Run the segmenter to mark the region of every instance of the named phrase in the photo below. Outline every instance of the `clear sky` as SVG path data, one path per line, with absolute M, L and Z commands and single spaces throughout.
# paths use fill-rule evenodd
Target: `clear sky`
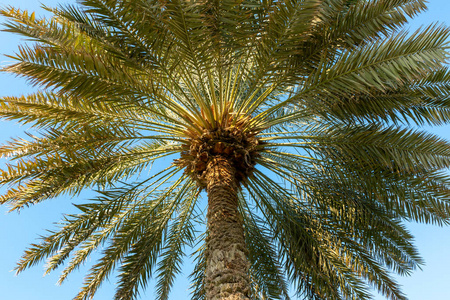
M 75 199 L 61 198 L 47 201 L 37 206 L 23 210 L 20 214 L 14 213 L 7 214 L 6 207 L 0 207 L 0 300 L 58 300 L 73 299 L 82 283 L 82 277 L 87 268 L 82 269 L 69 277 L 68 281 L 61 286 L 57 286 L 58 270 L 50 275 L 43 277 L 43 265 L 38 265 L 17 276 L 11 271 L 29 243 L 37 242 L 38 234 L 44 234 L 46 229 L 54 229 L 54 223 L 61 219 L 62 213 L 74 212 L 71 204 Z M 450 276 L 450 227 L 443 228 L 427 225 L 410 224 L 409 228 L 416 237 L 416 244 L 426 263 L 422 271 L 418 270 L 410 277 L 398 279 L 410 300 L 450 300 L 449 292 Z M 429 0 L 429 10 L 425 13 L 411 21 L 409 28 L 414 29 L 421 25 L 435 22 L 444 23 L 450 26 L 450 0 Z M 0 96 L 25 94 L 34 91 L 25 81 L 0 72 Z M 37 12 L 37 15 L 42 15 L 41 2 L 47 6 L 55 6 L 59 3 L 72 3 L 76 1 L 40 0 L 0 0 L 0 6 L 12 6 Z M 169 299 L 188 299 L 188 283 L 185 278 L 189 274 L 192 267 L 188 261 L 180 277 Z M 23 135 L 24 128 L 12 122 L 0 121 L 0 141 L 3 142 L 19 135 Z M 18 37 L 1 31 L 0 36 L 0 54 L 12 54 L 21 41 Z M 109 300 L 113 298 L 114 278 L 110 282 L 105 283 L 96 296 L 94 300 Z M 450 141 L 450 125 L 438 128 L 431 130 Z M 142 299 L 153 299 L 152 284 L 146 292 L 142 294 Z M 0 59 L 0 66 L 8 64 L 11 60 L 3 56 Z M 385 299 L 380 296 L 375 296 L 376 300 Z M 0 166 L 4 164 L 4 160 L 0 160 Z

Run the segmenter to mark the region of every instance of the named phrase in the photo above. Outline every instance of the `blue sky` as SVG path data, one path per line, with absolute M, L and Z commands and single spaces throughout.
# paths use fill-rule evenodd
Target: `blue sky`
M 12 299 L 19 300 L 57 300 L 72 299 L 81 285 L 83 274 L 88 268 L 82 269 L 70 276 L 67 282 L 61 286 L 57 286 L 58 270 L 50 275 L 43 277 L 43 265 L 38 265 L 17 276 L 11 271 L 29 243 L 36 242 L 39 234 L 44 234 L 46 229 L 54 228 L 53 224 L 61 218 L 63 212 L 67 213 L 73 211 L 71 204 L 75 199 L 58 198 L 24 210 L 20 214 L 14 213 L 7 214 L 6 207 L 0 207 L 0 283 L 1 299 L 8 300 Z M 410 277 L 398 279 L 410 300 L 448 300 L 448 286 L 450 279 L 450 227 L 442 228 L 428 225 L 414 224 L 409 224 L 410 229 L 416 238 L 416 243 L 426 263 L 422 271 L 418 270 Z M 429 0 L 429 11 L 414 19 L 409 26 L 413 29 L 421 25 L 436 22 L 450 25 L 448 18 L 450 11 L 450 0 Z M 25 94 L 34 90 L 23 80 L 6 74 L 0 73 L 0 96 Z M 0 141 L 2 142 L 16 136 L 23 136 L 24 128 L 12 122 L 0 121 Z M 185 278 L 192 266 L 187 261 L 184 273 L 179 276 L 179 280 L 172 293 L 170 299 L 183 299 L 188 298 L 188 283 Z M 0 36 L 0 54 L 12 54 L 21 41 L 18 37 L 1 31 Z M 37 16 L 43 13 L 40 7 L 40 2 L 32 0 L 0 0 L 0 7 L 11 5 L 32 11 L 38 11 Z M 94 299 L 99 300 L 108 300 L 113 298 L 114 280 L 109 283 L 105 283 Z M 450 141 L 450 125 L 438 128 L 431 130 Z M 42 0 L 43 4 L 51 7 L 59 3 L 73 3 L 73 1 Z M 152 299 L 153 293 L 150 286 L 146 293 L 142 293 L 142 299 Z M 9 58 L 2 56 L 0 60 L 0 65 L 4 66 L 10 62 Z M 377 295 L 376 300 L 385 299 Z M 0 165 L 5 164 L 2 159 Z

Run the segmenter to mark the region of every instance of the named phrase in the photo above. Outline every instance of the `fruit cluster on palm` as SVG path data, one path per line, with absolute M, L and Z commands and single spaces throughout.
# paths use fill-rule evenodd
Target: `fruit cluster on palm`
M 85 278 L 85 282 L 75 300 L 92 298 L 101 283 L 117 270 L 116 299 L 135 299 L 153 275 L 157 299 L 166 299 L 186 253 L 194 246 L 196 266 L 192 275 L 192 299 L 284 299 L 293 294 L 306 299 L 369 299 L 371 286 L 390 299 L 407 299 L 390 273 L 408 274 L 422 263 L 403 221 L 448 224 L 450 216 L 449 178 L 444 171 L 450 164 L 450 144 L 417 128 L 423 125 L 442 125 L 450 122 L 450 73 L 447 68 L 449 27 L 431 25 L 411 34 L 401 30 L 409 18 L 426 9 L 424 0 L 300 0 L 294 1 L 226 0 L 222 1 L 170 0 L 78 0 L 78 4 L 49 9 L 54 16 L 48 20 L 10 7 L 0 11 L 9 20 L 5 30 L 23 35 L 36 43 L 21 46 L 13 57 L 16 62 L 2 70 L 25 77 L 43 90 L 34 94 L 0 98 L 0 117 L 30 124 L 38 132 L 27 139 L 15 139 L 0 147 L 0 155 L 13 160 L 1 174 L 0 183 L 10 185 L 0 202 L 16 210 L 62 195 L 76 196 L 84 189 L 96 189 L 98 196 L 78 206 L 79 214 L 66 215 L 59 228 L 26 250 L 17 267 L 18 272 L 47 259 L 46 273 L 64 264 L 60 283 L 100 248 L 102 253 Z M 198 200 L 205 191 L 208 200 L 206 217 Z M 207 232 L 197 235 L 197 224 L 207 220 Z

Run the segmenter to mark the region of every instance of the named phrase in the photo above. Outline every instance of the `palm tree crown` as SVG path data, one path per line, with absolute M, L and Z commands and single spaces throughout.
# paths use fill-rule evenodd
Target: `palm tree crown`
M 98 196 L 77 206 L 79 213 L 65 216 L 58 229 L 27 249 L 16 267 L 17 273 L 47 258 L 46 273 L 64 264 L 60 282 L 88 259 L 96 249 L 103 249 L 75 300 L 92 298 L 102 282 L 117 270 L 116 299 L 137 299 L 140 288 L 145 288 L 151 276 L 155 278 L 157 299 L 166 299 L 188 249 L 194 246 L 196 266 L 192 275 L 192 299 L 287 299 L 293 294 L 306 299 L 369 299 L 371 286 L 390 299 L 407 299 L 390 273 L 408 274 L 422 263 L 403 220 L 447 225 L 450 219 L 450 181 L 444 170 L 450 166 L 450 143 L 418 129 L 423 125 L 442 125 L 450 122 L 450 73 L 447 68 L 449 27 L 430 25 L 410 34 L 402 29 L 407 20 L 426 9 L 424 0 L 290 0 L 271 1 L 249 0 L 200 1 L 192 0 L 78 0 L 78 4 L 47 8 L 54 16 L 48 20 L 14 8 L 4 8 L 0 13 L 9 19 L 4 28 L 36 42 L 21 46 L 13 57 L 16 62 L 2 70 L 25 77 L 42 91 L 29 95 L 0 98 L 0 117 L 31 124 L 38 132 L 27 139 L 13 139 L 0 147 L 0 155 L 13 160 L 1 174 L 0 183 L 10 187 L 0 200 L 14 211 L 62 195 L 77 196 L 83 189 L 97 190 Z M 206 217 L 198 199 L 204 194 L 208 199 Z M 198 235 L 198 227 L 207 219 L 207 231 Z

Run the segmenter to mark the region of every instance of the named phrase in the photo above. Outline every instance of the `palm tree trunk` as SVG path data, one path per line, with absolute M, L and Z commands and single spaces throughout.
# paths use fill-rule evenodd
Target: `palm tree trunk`
M 206 241 L 206 257 L 205 288 L 207 300 L 234 300 L 249 299 L 250 291 L 250 283 L 248 275 L 249 264 L 247 258 L 247 252 L 245 244 L 242 218 L 238 211 L 238 185 L 235 178 L 235 169 L 228 160 L 220 156 L 216 156 L 209 161 L 206 176 L 207 184 L 208 204 L 207 221 L 209 234 Z

